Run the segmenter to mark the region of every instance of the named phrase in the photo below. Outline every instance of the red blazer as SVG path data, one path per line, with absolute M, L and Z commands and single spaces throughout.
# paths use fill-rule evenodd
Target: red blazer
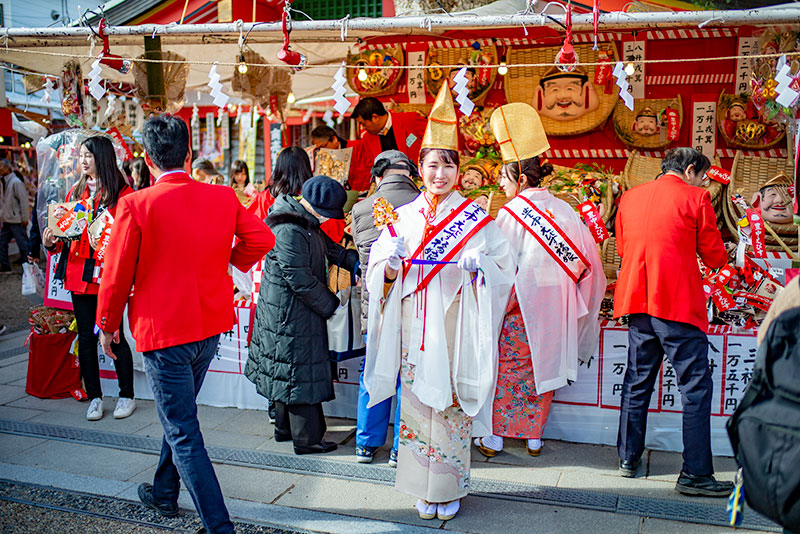
M 275 200 L 268 190 L 260 191 L 247 208 L 247 211 L 262 220 L 266 219 L 269 209 Z M 345 220 L 328 219 L 319 226 L 321 230 L 336 243 L 340 242 L 344 236 Z
M 636 313 L 645 313 L 658 318 L 692 324 L 706 332 L 708 327 L 706 303 L 697 260 L 698 254 L 708 268 L 719 268 L 726 264 L 728 257 L 722 241 L 708 191 L 687 184 L 677 176 L 666 174 L 654 181 L 635 187 L 622 195 L 615 226 L 618 253 L 622 258 L 622 265 L 615 292 L 614 317 Z
M 353 146 L 354 150 L 352 157 L 349 178 L 349 183 L 352 190 L 364 191 L 369 188 L 371 177 L 370 171 L 376 156 L 382 152 L 379 136 L 364 132 L 360 140 L 348 142 L 348 147 Z M 407 155 L 413 163 L 418 163 L 421 144 L 427 123 L 427 119 L 419 114 L 414 112 L 406 113 L 391 113 L 393 133 L 399 150 Z
M 80 257 L 79 254 L 80 240 L 70 241 L 64 284 L 64 288 L 76 294 L 87 295 L 94 295 L 98 294 L 99 284 L 83 281 L 83 275 L 86 258 Z M 126 185 L 120 192 L 119 196 L 119 200 L 135 191 Z M 59 242 L 53 250 L 56 252 L 63 252 L 65 243 Z M 89 198 L 88 186 L 81 197 L 81 201 Z M 111 215 L 116 218 L 117 204 L 109 210 Z M 67 194 L 68 200 L 72 194 L 73 188 Z M 92 251 L 92 257 L 94 257 L 94 251 Z
M 105 332 L 114 332 L 119 328 L 124 308 L 128 301 L 131 329 L 140 353 L 202 340 L 231 329 L 234 322 L 232 279 L 227 273 L 229 263 L 245 272 L 274 246 L 274 236 L 264 223 L 245 211 L 231 188 L 196 182 L 185 172 L 165 176 L 154 185 L 136 192 L 120 201 L 107 256 L 114 259 L 104 269 L 99 291 L 96 324 Z M 232 248 L 234 237 L 240 241 Z M 129 300 L 133 284 L 136 288 Z

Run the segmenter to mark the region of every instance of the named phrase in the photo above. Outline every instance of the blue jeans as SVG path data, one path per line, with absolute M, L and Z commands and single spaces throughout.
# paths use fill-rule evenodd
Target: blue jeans
M 630 314 L 627 370 L 623 380 L 618 438 L 618 454 L 622 460 L 636 460 L 640 458 L 644 450 L 648 408 L 661 365 L 665 355 L 670 361 L 674 369 L 683 407 L 682 426 L 683 448 L 683 471 L 689 474 L 700 476 L 713 474 L 713 469 L 710 436 L 710 421 L 712 390 L 713 386 L 708 358 L 708 337 L 697 327 L 689 324 L 657 318 L 644 313 Z
M 387 399 L 368 409 L 369 395 L 364 384 L 363 371 L 360 375 L 359 384 L 357 416 L 356 446 L 379 447 L 383 446 L 386 440 L 388 426 L 390 422 L 392 398 Z M 400 412 L 400 382 L 398 377 L 396 397 L 397 400 L 395 414 L 393 449 L 397 451 L 399 440 Z
M 189 493 L 208 533 L 234 533 L 234 526 L 230 520 L 214 470 L 205 448 L 197 417 L 196 399 L 219 341 L 219 334 L 203 340 L 143 353 L 147 377 L 154 396 L 157 413 L 164 431 L 161 454 L 154 478 L 152 495 L 157 503 L 177 503 L 181 478 Z

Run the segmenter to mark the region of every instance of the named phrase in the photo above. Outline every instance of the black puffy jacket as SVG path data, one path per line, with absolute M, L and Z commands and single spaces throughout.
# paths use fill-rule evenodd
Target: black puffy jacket
M 245 375 L 255 384 L 259 394 L 271 400 L 292 404 L 313 404 L 333 399 L 334 395 L 328 349 L 326 320 L 335 312 L 339 304 L 338 298 L 328 289 L 326 261 L 352 271 L 358 265 L 358 256 L 355 250 L 347 250 L 335 243 L 321 231 L 318 220 L 291 196 L 281 195 L 276 199 L 265 221 L 275 235 L 275 246 L 266 256 Z

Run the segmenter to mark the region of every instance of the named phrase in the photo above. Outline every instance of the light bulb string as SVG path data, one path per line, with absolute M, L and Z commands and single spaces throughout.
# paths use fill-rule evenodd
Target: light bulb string
M 714 57 L 647 59 L 624 62 L 637 65 L 682 63 L 695 63 L 747 59 L 774 59 L 785 56 L 789 59 L 800 58 L 800 52 L 788 52 L 784 53 L 729 55 Z M 216 64 L 220 66 L 237 67 L 241 62 L 235 62 L 162 59 L 134 58 L 124 58 L 134 63 L 183 64 L 202 66 L 210 66 Z M 9 47 L 8 50 L 0 49 L 0 61 L 5 53 L 17 52 L 37 55 L 78 59 L 96 59 L 94 55 L 73 54 Z M 446 69 L 463 68 L 463 64 L 446 65 L 371 65 L 370 69 L 388 70 L 393 69 L 405 70 L 416 69 Z M 556 62 L 538 63 L 511 63 L 505 62 L 505 68 L 545 68 L 560 65 Z M 342 65 L 332 64 L 307 64 L 304 69 L 337 69 Z M 579 62 L 575 66 L 590 67 L 609 65 L 607 61 Z M 287 68 L 284 63 L 250 63 L 250 67 L 278 67 Z M 502 64 L 486 64 L 478 68 L 499 68 Z M 363 69 L 363 65 L 345 65 L 345 69 Z

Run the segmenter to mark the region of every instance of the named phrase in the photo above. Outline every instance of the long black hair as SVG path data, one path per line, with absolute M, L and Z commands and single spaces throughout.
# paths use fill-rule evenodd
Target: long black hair
M 300 194 L 303 183 L 311 177 L 312 173 L 308 154 L 301 148 L 295 146 L 291 146 L 283 149 L 279 154 L 273 171 L 269 188 L 270 194 L 275 198 L 282 194 L 295 195 Z
M 508 177 L 518 184 L 519 184 L 520 175 L 525 175 L 527 179 L 527 183 L 525 187 L 521 187 L 520 190 L 530 187 L 538 187 L 543 177 L 547 176 L 553 172 L 553 166 L 549 163 L 542 164 L 539 156 L 535 156 L 524 160 L 520 162 L 511 162 L 503 165 L 503 167 Z
M 231 165 L 229 175 L 230 185 L 232 186 L 236 184 L 234 177 L 237 173 L 241 172 L 245 172 L 245 180 L 244 185 L 246 186 L 250 184 L 249 174 L 249 170 L 247 165 L 245 161 L 241 160 L 235 160 Z
M 97 183 L 96 196 L 98 204 L 110 208 L 116 205 L 121 190 L 127 185 L 121 172 L 117 165 L 113 143 L 109 138 L 103 135 L 97 135 L 88 138 L 82 143 L 94 156 Z M 88 176 L 83 173 L 73 190 L 71 200 L 80 200 L 83 193 L 86 188 Z
M 140 157 L 131 160 L 131 171 L 135 170 L 138 174 L 138 178 L 134 184 L 134 189 L 139 190 L 150 186 L 151 176 L 149 169 L 147 166 L 144 158 Z

